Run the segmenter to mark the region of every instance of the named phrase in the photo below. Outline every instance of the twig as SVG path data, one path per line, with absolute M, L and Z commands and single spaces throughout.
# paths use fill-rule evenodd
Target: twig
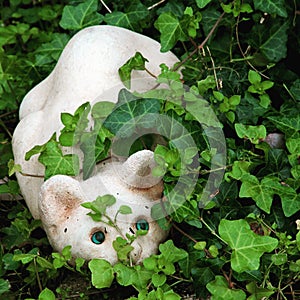
M 36 275 L 37 282 L 41 293 L 43 289 L 39 275 L 36 261 L 36 259 L 35 257 L 33 261 L 34 263 L 34 267 Z
M 105 8 L 106 8 L 109 13 L 113 13 L 112 12 L 110 9 L 103 0 L 100 0 L 100 1 Z
M 291 98 L 296 104 L 297 102 L 297 101 L 294 96 L 290 91 L 286 85 L 287 84 L 283 83 L 283 86 Z
M 216 70 L 213 58 L 212 57 L 210 50 L 208 46 L 206 46 L 206 48 L 209 54 L 210 59 L 212 63 L 213 69 L 214 78 L 216 83 L 217 90 L 220 90 L 221 87 L 220 87 L 217 76 L 216 71 Z
M 185 236 L 187 237 L 195 243 L 197 243 L 197 240 L 196 240 L 185 232 L 175 224 L 173 222 L 172 226 L 181 233 Z M 163 213 L 165 217 L 169 222 L 169 223 L 172 222 L 171 218 L 169 217 L 164 205 L 164 203 L 161 198 L 160 202 L 163 212 Z
M 3 121 L 0 119 L 0 124 L 4 129 L 11 139 L 12 139 L 12 134 L 11 133 Z
M 187 233 L 184 231 L 174 223 L 172 223 L 172 227 L 173 227 L 182 234 L 195 243 L 195 244 L 199 242 Z M 161 198 L 160 203 L 165 217 L 168 221 L 170 224 L 172 221 L 170 217 L 169 217 L 167 213 L 163 202 Z M 205 248 L 203 251 L 205 252 L 208 258 L 213 258 L 208 249 Z
M 265 75 L 254 67 L 246 57 L 245 54 L 242 49 L 241 46 L 239 39 L 239 33 L 238 29 L 240 17 L 240 14 L 237 19 L 236 28 L 235 33 L 236 31 L 236 37 L 238 46 L 241 53 L 246 62 L 249 66 L 263 77 L 267 79 L 271 79 L 269 77 Z
M 149 10 L 150 10 L 161 4 L 167 0 L 162 0 L 158 2 L 147 8 Z
M 4 117 L 8 116 L 17 112 L 17 110 L 12 110 L 14 111 L 7 112 L 0 115 L 0 119 Z
M 217 234 L 215 230 L 214 230 L 205 222 L 203 217 L 202 216 L 199 218 L 200 220 L 206 227 L 210 232 L 211 234 L 215 236 L 219 239 L 225 244 L 228 245 L 228 243 Z
M 174 71 L 178 70 L 184 63 L 192 57 L 195 53 L 201 49 L 202 49 L 209 39 L 214 32 L 217 27 L 222 19 L 225 13 L 226 12 L 223 12 L 218 19 L 210 31 L 207 36 L 201 44 L 195 49 L 184 59 L 172 70 Z
M 171 225 L 178 231 L 189 239 L 191 240 L 196 244 L 197 242 L 198 241 L 191 236 L 185 232 L 179 227 L 174 223 Z
M 145 67 L 145 71 L 151 76 L 156 79 L 157 79 L 157 76 L 151 72 L 151 71 L 146 68 Z
M 228 283 L 228 285 L 231 289 L 233 288 L 233 284 L 231 280 L 232 275 L 232 271 L 230 268 L 230 272 L 228 276 L 225 271 L 223 269 L 221 270 L 224 276 Z
M 203 170 L 198 173 L 201 175 L 203 175 L 215 172 L 222 170 L 226 170 L 228 168 L 232 167 L 232 164 L 225 166 L 210 170 Z

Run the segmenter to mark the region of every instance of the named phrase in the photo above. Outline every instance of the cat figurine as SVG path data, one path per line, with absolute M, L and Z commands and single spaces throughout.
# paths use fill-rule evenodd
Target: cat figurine
M 147 58 L 146 67 L 152 74 L 160 75 L 160 65 L 164 62 L 169 68 L 179 61 L 172 52 L 160 53 L 160 43 L 150 38 L 123 28 L 105 25 L 87 27 L 75 34 L 67 44 L 51 74 L 29 92 L 22 101 L 19 114 L 20 121 L 14 132 L 12 143 L 15 162 L 21 166 L 22 172 L 16 175 L 23 196 L 30 211 L 35 219 L 41 219 L 43 226 L 54 249 L 61 251 L 65 245 L 71 245 L 74 257 L 93 258 L 104 258 L 113 263 L 117 261 L 116 253 L 112 247 L 112 242 L 119 234 L 115 229 L 100 223 L 96 224 L 88 214 L 89 210 L 81 206 L 83 202 L 95 200 L 99 195 L 111 194 L 117 199 L 116 203 L 106 211 L 113 219 L 121 205 L 129 205 L 134 213 L 127 215 L 117 214 L 117 226 L 124 236 L 128 233 L 134 234 L 139 227 L 148 228 L 148 233 L 144 236 L 139 236 L 133 243 L 132 260 L 137 264 L 144 258 L 156 252 L 159 244 L 166 237 L 167 232 L 159 228 L 155 220 L 150 219 L 151 206 L 161 197 L 162 189 L 160 181 L 146 187 L 142 183 L 141 176 L 136 180 L 137 174 L 151 171 L 154 153 L 144 150 L 129 157 L 127 162 L 110 162 L 97 168 L 97 172 L 90 179 L 84 180 L 79 176 L 73 178 L 62 175 L 56 175 L 44 182 L 44 167 L 38 160 L 38 155 L 34 155 L 30 160 L 25 161 L 25 154 L 36 145 L 41 145 L 47 142 L 55 132 L 58 136 L 63 126 L 60 120 L 61 113 L 66 112 L 73 114 L 80 105 L 87 102 L 109 101 L 117 103 L 119 90 L 124 87 L 118 73 L 119 68 L 138 52 Z M 131 90 L 140 92 L 152 89 L 156 86 L 156 79 L 144 71 L 133 70 Z M 130 167 L 123 177 L 118 169 Z M 147 176 L 148 180 L 152 181 L 151 176 Z

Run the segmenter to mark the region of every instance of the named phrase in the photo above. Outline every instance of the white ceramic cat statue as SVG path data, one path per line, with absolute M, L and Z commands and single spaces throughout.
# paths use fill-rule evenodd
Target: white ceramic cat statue
M 152 151 L 144 150 L 131 155 L 126 162 L 108 162 L 99 167 L 95 175 L 84 181 L 80 177 L 74 178 L 62 175 L 53 176 L 44 183 L 43 178 L 16 174 L 24 198 L 34 218 L 42 220 L 43 226 L 54 249 L 60 251 L 67 245 L 71 245 L 74 257 L 93 258 L 104 258 L 114 264 L 117 260 L 116 253 L 112 247 L 112 241 L 121 234 L 112 227 L 93 221 L 91 217 L 87 216 L 88 210 L 79 204 L 95 200 L 99 195 L 112 194 L 117 198 L 117 203 L 108 209 L 107 213 L 113 218 L 121 205 L 131 206 L 133 213 L 128 215 L 117 214 L 117 225 L 124 236 L 128 233 L 134 234 L 139 227 L 149 230 L 147 235 L 138 237 L 133 243 L 132 260 L 137 263 L 157 250 L 159 243 L 165 239 L 167 232 L 159 228 L 156 222 L 151 219 L 150 213 L 152 204 L 161 197 L 162 189 L 161 183 L 151 176 L 154 161 Z M 20 109 L 20 121 L 13 135 L 13 148 L 15 163 L 21 165 L 23 174 L 44 175 L 44 166 L 38 162 L 37 154 L 25 162 L 25 153 L 35 146 L 46 143 L 55 131 L 58 135 L 62 127 L 60 116 L 62 112 L 73 113 L 82 104 L 86 102 L 108 101 L 117 102 L 118 91 L 123 87 L 117 70 L 138 51 L 149 60 L 145 66 L 154 74 L 160 74 L 160 64 L 164 63 L 171 67 L 179 60 L 171 53 L 161 53 L 159 43 L 143 35 L 118 27 L 102 25 L 89 27 L 76 34 L 69 42 L 63 51 L 56 66 L 50 75 L 27 94 L 22 102 Z M 156 85 L 155 79 L 143 71 L 132 71 L 132 90 L 142 91 L 151 89 Z

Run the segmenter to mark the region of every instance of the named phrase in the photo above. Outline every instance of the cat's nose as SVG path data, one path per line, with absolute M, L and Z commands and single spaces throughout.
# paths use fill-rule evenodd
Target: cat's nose
M 131 245 L 135 248 L 131 251 L 130 255 L 131 259 L 134 264 L 139 263 L 140 263 L 141 258 L 142 254 L 142 248 L 140 244 L 136 241 L 134 241 Z

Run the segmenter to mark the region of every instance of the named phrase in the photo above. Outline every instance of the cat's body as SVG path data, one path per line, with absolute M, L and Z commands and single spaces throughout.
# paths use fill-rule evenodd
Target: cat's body
M 18 181 L 25 200 L 34 218 L 43 220 L 43 225 L 54 248 L 60 250 L 66 245 L 71 244 L 73 253 L 86 258 L 99 257 L 105 257 L 112 262 L 116 261 L 115 253 L 112 249 L 111 242 L 117 235 L 112 229 L 105 228 L 110 237 L 106 237 L 107 247 L 96 247 L 91 241 L 91 233 L 97 226 L 104 227 L 94 224 L 91 218 L 85 214 L 89 212 L 78 204 L 84 201 L 94 201 L 96 196 L 105 193 L 114 195 L 117 199 L 116 205 L 108 210 L 109 214 L 114 215 L 121 203 L 130 201 L 133 208 L 133 215 L 123 216 L 118 214 L 117 222 L 125 234 L 134 229 L 134 220 L 143 216 L 155 225 L 151 226 L 148 234 L 144 237 L 140 237 L 143 242 L 134 241 L 137 249 L 133 251 L 136 261 L 154 252 L 160 242 L 166 235 L 151 218 L 150 211 L 153 203 L 151 187 L 143 190 L 138 186 L 133 187 L 123 182 L 124 189 L 116 194 L 118 190 L 117 184 L 121 190 L 118 168 L 112 167 L 115 173 L 110 179 L 111 183 L 109 189 L 102 184 L 107 176 L 102 176 L 106 171 L 101 167 L 97 174 L 85 182 L 79 177 L 74 179 L 61 176 L 54 176 L 44 183 L 44 166 L 38 162 L 38 155 L 33 156 L 29 161 L 25 161 L 25 154 L 36 145 L 41 145 L 48 141 L 54 132 L 59 133 L 62 127 L 60 116 L 62 112 L 68 112 L 72 114 L 82 104 L 88 101 L 92 103 L 99 101 L 107 101 L 116 102 L 119 91 L 123 86 L 118 74 L 118 69 L 138 51 L 149 61 L 145 66 L 154 74 L 160 74 L 160 64 L 164 63 L 171 67 L 179 60 L 171 53 L 161 53 L 159 43 L 147 37 L 122 28 L 110 26 L 94 26 L 85 29 L 76 34 L 69 42 L 62 53 L 57 65 L 48 77 L 29 92 L 24 99 L 20 108 L 20 121 L 14 133 L 13 140 L 13 150 L 16 164 L 20 164 L 23 174 L 30 174 L 35 176 L 25 176 L 21 174 L 17 174 Z M 132 89 L 140 91 L 151 89 L 156 85 L 155 79 L 143 71 L 132 71 Z M 60 193 L 65 193 L 66 190 L 70 196 L 67 202 L 61 201 Z M 156 192 L 155 201 L 159 198 Z M 141 248 L 144 255 L 139 254 Z M 113 180 L 115 176 L 117 181 Z

